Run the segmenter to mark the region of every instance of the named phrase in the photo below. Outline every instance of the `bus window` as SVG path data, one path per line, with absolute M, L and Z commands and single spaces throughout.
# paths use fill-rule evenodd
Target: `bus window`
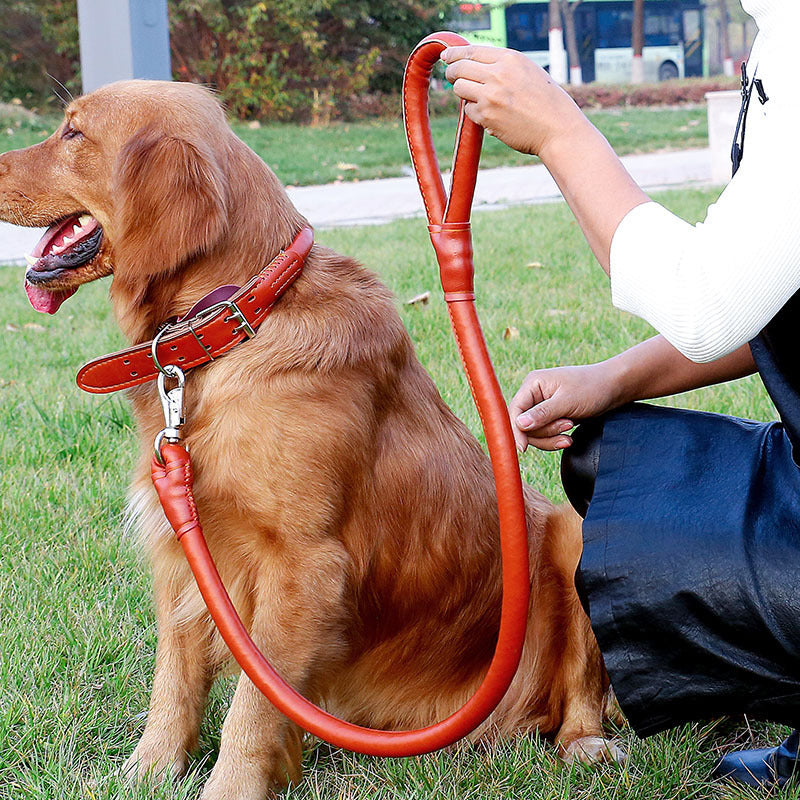
M 548 41 L 548 9 L 545 3 L 520 3 L 506 8 L 507 42 L 508 47 L 522 52 L 547 51 L 549 46 Z
M 690 76 L 699 76 L 703 74 L 703 29 L 700 9 L 688 9 L 683 11 L 685 62 L 685 75 Z
M 597 37 L 595 47 L 600 48 L 631 48 L 632 32 L 633 13 L 630 7 L 622 9 L 617 7 L 606 8 L 598 5 L 596 12 L 596 23 Z
M 460 32 L 479 30 L 486 30 L 491 28 L 490 8 L 489 4 L 483 3 L 460 3 L 456 8 L 448 23 L 449 29 Z
M 646 46 L 669 46 L 681 44 L 681 17 L 679 9 L 661 9 L 645 6 L 644 30 Z

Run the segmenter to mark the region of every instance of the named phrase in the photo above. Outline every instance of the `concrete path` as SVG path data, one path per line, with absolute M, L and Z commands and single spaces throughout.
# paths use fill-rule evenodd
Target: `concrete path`
M 296 187 L 289 190 L 290 198 L 316 228 L 324 228 L 368 224 L 381 224 L 400 218 L 422 216 L 423 208 L 415 178 L 405 177 L 317 186 Z M 557 201 L 561 199 L 559 191 L 546 169 L 541 164 L 521 167 L 506 167 L 482 170 L 479 174 L 474 205 L 476 210 L 492 210 L 518 205 Z M 626 156 L 621 159 L 636 181 L 647 191 L 672 187 L 711 186 L 711 155 L 708 149 L 689 150 Z M 41 231 L 0 223 L 0 263 L 24 263 L 24 254 L 29 253 L 41 235 Z

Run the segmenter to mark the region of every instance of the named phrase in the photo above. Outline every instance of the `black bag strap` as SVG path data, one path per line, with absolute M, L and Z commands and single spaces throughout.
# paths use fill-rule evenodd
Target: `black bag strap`
M 747 117 L 754 87 L 763 106 L 769 99 L 764 89 L 762 80 L 757 78 L 758 64 L 755 69 L 752 80 L 748 86 L 747 67 L 747 62 L 741 62 L 741 88 L 742 102 L 738 117 L 731 150 L 732 175 L 736 174 L 743 158 L 745 141 Z

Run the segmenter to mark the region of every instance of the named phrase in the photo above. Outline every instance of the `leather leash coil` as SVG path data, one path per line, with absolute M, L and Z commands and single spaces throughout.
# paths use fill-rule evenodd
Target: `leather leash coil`
M 154 456 L 151 473 L 165 512 L 180 541 L 205 602 L 223 638 L 247 676 L 280 711 L 304 729 L 334 745 L 367 754 L 379 756 L 408 756 L 429 752 L 448 745 L 470 733 L 487 718 L 505 694 L 516 672 L 525 637 L 529 594 L 528 545 L 524 503 L 514 442 L 503 397 L 494 375 L 473 303 L 472 260 L 469 220 L 483 131 L 460 113 L 453 172 L 453 192 L 446 198 L 431 138 L 427 106 L 427 94 L 432 69 L 444 47 L 467 43 L 459 35 L 439 32 L 424 39 L 409 57 L 403 86 L 404 114 L 410 150 L 427 210 L 432 239 L 441 270 L 442 282 L 454 331 L 486 435 L 497 487 L 503 569 L 503 600 L 499 635 L 495 655 L 478 690 L 464 706 L 445 720 L 420 730 L 378 731 L 339 720 L 303 698 L 275 672 L 248 635 L 222 583 L 204 539 L 192 492 L 192 471 L 187 450 L 173 442 L 159 446 L 163 464 Z

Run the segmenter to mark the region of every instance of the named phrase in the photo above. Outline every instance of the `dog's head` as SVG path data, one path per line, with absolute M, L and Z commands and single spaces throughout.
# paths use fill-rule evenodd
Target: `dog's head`
M 236 143 L 243 147 L 227 125 L 221 108 L 209 91 L 191 84 L 144 81 L 129 81 L 109 85 L 70 103 L 60 126 L 45 142 L 0 156 L 0 218 L 17 224 L 49 227 L 28 258 L 26 289 L 34 307 L 52 314 L 82 284 L 113 273 L 116 281 L 170 273 L 186 261 L 213 248 L 229 225 L 226 207 L 231 200 L 226 175 L 228 160 L 234 157 Z

